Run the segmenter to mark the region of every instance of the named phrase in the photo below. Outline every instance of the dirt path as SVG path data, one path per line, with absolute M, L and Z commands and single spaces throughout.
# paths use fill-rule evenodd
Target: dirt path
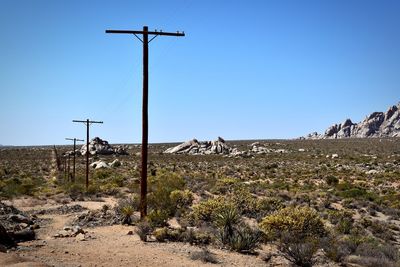
M 50 221 L 38 230 L 38 240 L 22 243 L 19 250 L 7 254 L 8 261 L 0 261 L 0 266 L 43 266 L 44 263 L 51 266 L 172 266 L 267 266 L 261 256 L 244 255 L 214 248 L 209 248 L 219 264 L 213 264 L 191 259 L 191 255 L 202 250 L 199 247 L 181 243 L 174 243 L 142 242 L 136 234 L 128 235 L 129 230 L 134 232 L 135 227 L 118 225 L 90 228 L 86 228 L 89 238 L 84 241 L 78 241 L 75 237 L 61 238 L 54 238 L 55 234 L 68 224 L 77 214 L 57 215 L 47 214 L 39 217 Z M 90 209 L 99 209 L 105 202 L 74 202 Z M 268 266 L 287 266 L 280 264 L 275 264 L 273 259 Z M 40 205 L 40 207 L 53 208 L 58 205 Z M 105 203 L 110 204 L 115 203 L 110 199 Z

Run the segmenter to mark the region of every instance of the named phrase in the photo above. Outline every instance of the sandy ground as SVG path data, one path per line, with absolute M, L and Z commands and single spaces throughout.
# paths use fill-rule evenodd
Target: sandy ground
M 218 264 L 204 263 L 199 260 L 193 260 L 189 257 L 194 253 L 201 251 L 200 247 L 182 243 L 174 243 L 142 242 L 136 234 L 128 235 L 129 230 L 134 232 L 135 227 L 118 225 L 84 229 L 89 237 L 84 241 L 79 241 L 75 237 L 61 238 L 54 238 L 55 234 L 69 224 L 76 214 L 59 215 L 47 214 L 38 216 L 50 221 L 37 230 L 38 240 L 21 243 L 19 248 L 6 254 L 0 252 L 0 266 L 175 266 L 287 266 L 287 264 L 282 264 L 282 260 L 274 257 L 267 263 L 263 259 L 263 253 L 257 256 L 245 255 L 215 248 L 209 248 L 219 262 Z M 18 199 L 11 203 L 21 210 L 44 209 L 53 208 L 61 205 L 50 201 L 43 203 L 34 202 L 24 199 Z M 89 201 L 85 202 L 74 202 L 70 204 L 79 204 L 89 209 L 98 209 L 105 204 L 116 204 L 114 199 L 110 198 L 100 202 Z

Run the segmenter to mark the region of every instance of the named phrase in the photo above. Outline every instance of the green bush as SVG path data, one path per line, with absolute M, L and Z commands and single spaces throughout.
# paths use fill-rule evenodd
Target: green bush
M 241 214 L 248 215 L 254 218 L 257 206 L 257 198 L 250 193 L 250 191 L 244 188 L 239 188 L 233 191 L 231 195 L 229 195 L 229 197 L 234 206 L 236 207 Z
M 22 195 L 33 195 L 39 192 L 45 184 L 45 180 L 42 178 L 32 178 L 26 175 L 21 175 L 23 176 L 19 178 L 15 177 L 6 179 L 0 181 L 0 196 L 6 197 L 10 197 Z
M 213 199 L 209 199 L 205 201 L 203 201 L 198 204 L 193 206 L 193 214 L 194 218 L 197 223 L 202 222 L 200 221 L 210 222 L 214 220 L 215 216 L 223 211 L 232 207 L 232 203 L 228 202 L 225 198 L 221 197 L 218 197 Z
M 222 194 L 229 193 L 227 192 L 232 192 L 239 183 L 241 181 L 236 178 L 224 177 L 223 178 L 219 178 L 216 182 L 215 186 L 212 191 L 215 193 Z
M 321 237 L 327 234 L 323 222 L 316 211 L 308 207 L 301 207 L 297 206 L 295 207 L 288 207 L 275 212 L 272 214 L 267 216 L 261 221 L 259 225 L 261 230 L 266 234 L 268 238 L 273 239 L 280 238 L 282 233 L 287 233 L 301 237 L 312 236 L 317 236 Z
M 154 210 L 152 210 L 148 215 L 147 217 L 148 221 L 152 227 L 159 227 L 166 226 L 168 221 L 169 215 L 167 211 L 163 211 L 158 209 Z
M 189 190 L 185 189 L 187 190 L 175 190 L 170 193 L 170 198 L 171 202 L 176 209 L 184 209 L 190 207 L 193 201 L 193 193 Z
M 358 186 L 352 184 L 348 182 L 342 182 L 344 183 L 339 183 L 336 187 L 337 191 L 338 189 L 337 195 L 343 198 L 351 199 L 366 200 L 372 201 L 379 202 L 381 201 L 378 195 L 372 192 L 367 191 L 365 188 Z
M 176 211 L 177 206 L 173 199 L 171 199 L 171 193 L 176 190 L 183 190 L 185 185 L 183 178 L 179 175 L 175 173 L 171 173 L 165 172 L 160 171 L 156 176 L 150 176 L 149 182 L 148 205 L 150 209 L 159 210 L 168 213 L 171 217 Z
M 345 234 L 350 234 L 353 224 L 354 221 L 352 217 L 353 213 L 343 210 L 339 211 L 335 210 L 333 211 L 329 211 L 329 220 L 335 225 L 335 229 L 336 229 L 338 233 Z
M 95 171 L 93 175 L 93 178 L 91 179 L 96 180 L 104 180 L 110 178 L 111 174 L 112 176 L 112 172 L 111 170 L 103 169 L 105 168 L 96 170 Z
M 175 242 L 185 241 L 185 230 L 181 229 L 171 229 L 167 227 L 162 227 L 164 228 L 159 228 L 152 232 L 157 241 L 162 242 L 168 241 Z
M 122 207 L 121 212 L 123 216 L 122 223 L 122 224 L 126 224 L 130 225 L 132 222 L 132 217 L 131 217 L 134 213 L 134 207 L 129 205 Z

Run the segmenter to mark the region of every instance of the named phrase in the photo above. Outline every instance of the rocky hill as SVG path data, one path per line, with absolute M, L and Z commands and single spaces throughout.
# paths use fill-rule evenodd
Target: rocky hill
M 309 139 L 329 139 L 352 138 L 386 137 L 400 137 L 400 102 L 397 106 L 393 106 L 389 108 L 386 112 L 374 112 L 365 118 L 362 122 L 358 123 L 353 123 L 350 119 L 346 119 L 343 123 L 339 124 L 335 124 L 330 127 L 326 130 L 324 134 L 319 134 L 316 132 L 310 134 L 302 138 Z

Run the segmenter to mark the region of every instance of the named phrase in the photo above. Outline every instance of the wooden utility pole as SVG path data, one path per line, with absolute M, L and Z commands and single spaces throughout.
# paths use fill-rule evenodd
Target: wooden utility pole
M 67 182 L 68 177 L 67 176 L 67 157 L 68 156 L 64 155 L 64 178 Z
M 86 150 L 86 190 L 88 189 L 89 183 L 89 128 L 92 123 L 98 123 L 102 124 L 104 122 L 100 121 L 92 121 L 88 119 L 86 120 L 73 120 L 73 122 L 85 123 L 87 129 Z
M 68 164 L 67 175 L 67 179 L 68 183 L 70 179 L 70 170 L 71 166 L 70 161 L 70 153 L 67 153 Z
M 106 30 L 105 33 L 120 34 L 132 34 L 143 43 L 143 92 L 142 115 L 142 132 L 141 163 L 141 190 L 140 209 L 141 219 L 144 219 L 147 215 L 147 169 L 148 147 L 148 45 L 152 40 L 158 36 L 185 36 L 185 32 L 178 32 L 174 33 L 158 31 L 148 31 L 148 27 L 144 26 L 142 31 L 126 30 Z M 142 35 L 144 39 L 142 39 L 137 35 Z M 149 35 L 153 36 L 149 41 Z
M 72 182 L 75 182 L 76 174 L 75 175 L 76 171 L 76 167 L 75 169 L 76 161 L 76 141 L 85 141 L 80 139 L 74 138 L 65 138 L 66 140 L 70 140 L 74 142 L 73 145 L 73 169 Z

